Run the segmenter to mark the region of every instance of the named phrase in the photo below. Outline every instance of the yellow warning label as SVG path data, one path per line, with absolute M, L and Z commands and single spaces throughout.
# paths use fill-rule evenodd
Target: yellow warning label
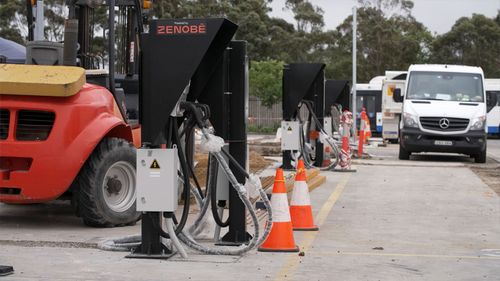
M 387 96 L 392 97 L 395 89 L 395 85 L 389 85 L 387 89 Z
M 150 169 L 160 169 L 160 167 L 158 162 L 155 158 L 150 166 Z

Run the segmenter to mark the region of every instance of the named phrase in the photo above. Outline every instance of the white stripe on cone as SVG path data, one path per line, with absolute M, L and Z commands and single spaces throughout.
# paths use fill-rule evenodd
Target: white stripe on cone
M 288 201 L 287 194 L 285 193 L 273 193 L 272 195 L 271 202 L 272 212 L 273 222 L 291 222 L 291 219 L 289 211 Z
M 347 124 L 344 124 L 342 130 L 343 130 L 342 132 L 342 136 L 345 137 L 349 138 L 349 128 Z
M 360 127 L 360 131 L 365 131 L 366 127 L 366 124 L 364 119 L 362 119 L 361 122 Z
M 309 192 L 307 184 L 305 181 L 295 181 L 292 196 L 290 205 L 293 206 L 306 206 L 311 205 L 310 200 Z

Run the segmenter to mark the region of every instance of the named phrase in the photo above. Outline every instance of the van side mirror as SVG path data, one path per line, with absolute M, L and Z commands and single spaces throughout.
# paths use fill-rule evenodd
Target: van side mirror
M 401 93 L 401 89 L 399 88 L 397 88 L 393 90 L 393 100 L 398 103 L 402 103 L 403 101 L 403 97 Z
M 498 101 L 498 92 L 488 91 L 486 93 L 486 98 L 487 110 L 488 112 L 497 105 Z

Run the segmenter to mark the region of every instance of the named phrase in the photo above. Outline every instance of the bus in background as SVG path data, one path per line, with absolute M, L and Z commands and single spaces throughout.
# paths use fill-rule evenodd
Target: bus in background
M 384 78 L 384 76 L 376 76 L 367 83 L 360 83 L 356 84 L 356 92 L 357 98 L 356 97 L 357 116 L 357 128 L 359 128 L 361 112 L 364 107 L 370 123 L 370 127 L 372 135 L 380 135 L 382 131 L 382 126 L 380 117 L 381 115 L 381 105 L 382 101 L 381 97 L 382 89 L 382 81 Z
M 487 108 L 488 113 L 487 116 L 487 120 L 488 136 L 500 136 L 500 79 L 485 79 L 485 89 L 487 94 L 491 92 L 493 94 L 497 94 L 497 104 L 493 106 Z

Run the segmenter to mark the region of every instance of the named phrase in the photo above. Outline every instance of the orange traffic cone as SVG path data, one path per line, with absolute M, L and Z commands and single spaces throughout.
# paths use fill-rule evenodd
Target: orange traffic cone
M 325 144 L 324 151 L 324 157 L 322 167 L 326 167 L 330 165 L 331 164 L 331 160 L 329 158 L 330 152 L 331 154 L 332 148 L 327 144 Z
M 370 121 L 367 114 L 364 115 L 365 121 L 365 126 L 366 124 L 365 131 L 365 142 L 369 140 L 372 136 L 370 124 Z
M 313 221 L 312 209 L 310 201 L 309 190 L 306 180 L 306 172 L 303 160 L 299 160 L 297 167 L 297 172 L 295 180 L 294 185 L 290 207 L 290 211 L 292 222 L 293 228 L 294 230 L 315 231 L 320 229 L 315 225 Z
M 366 120 L 366 113 L 364 107 L 361 113 L 360 126 L 359 134 L 358 153 L 358 157 L 361 158 L 363 154 L 363 146 L 365 142 Z
M 265 242 L 258 248 L 258 251 L 267 252 L 299 252 L 299 247 L 295 244 L 290 215 L 289 211 L 286 187 L 282 169 L 277 169 L 273 189 L 273 193 L 271 199 L 272 215 L 273 223 L 271 231 Z

